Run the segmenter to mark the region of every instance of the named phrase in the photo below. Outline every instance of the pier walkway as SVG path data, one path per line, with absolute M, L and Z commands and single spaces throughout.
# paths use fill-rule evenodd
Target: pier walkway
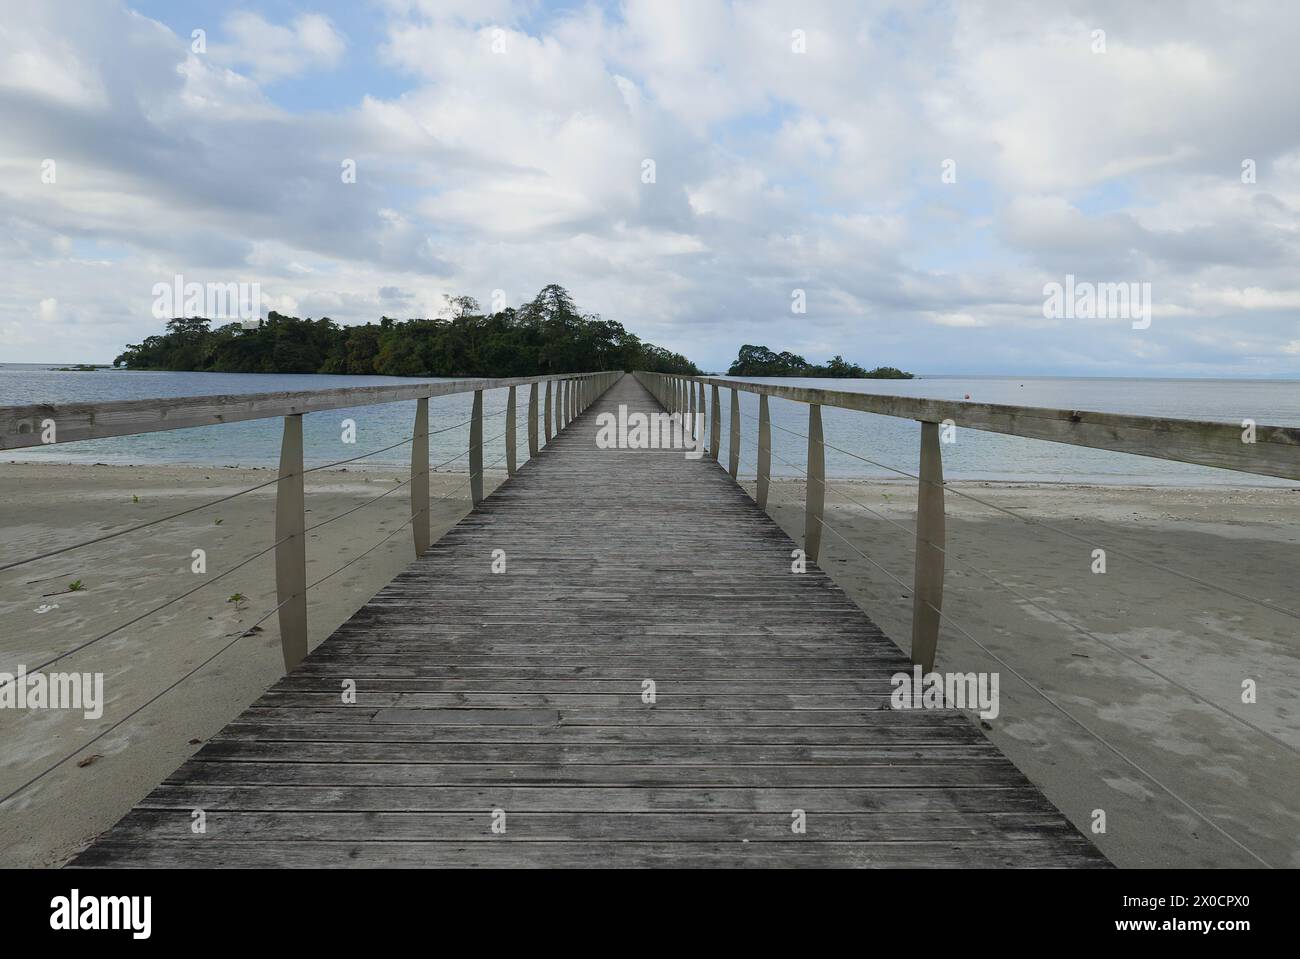
M 792 573 L 794 543 L 712 459 L 688 459 L 680 450 L 597 449 L 597 415 L 619 407 L 659 411 L 659 403 L 631 375 L 622 377 L 537 455 L 77 858 L 73 866 L 1066 866 L 1105 866 L 1104 859 L 962 712 L 889 709 L 890 677 L 911 663 L 818 567 Z M 200 809 L 205 831 L 192 829 Z

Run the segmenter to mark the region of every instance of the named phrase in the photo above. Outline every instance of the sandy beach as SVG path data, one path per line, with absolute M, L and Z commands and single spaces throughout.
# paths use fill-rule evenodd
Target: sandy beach
M 985 732 L 1076 825 L 1089 831 L 1096 810 L 1105 810 L 1106 832 L 1093 838 L 1118 867 L 1260 867 L 1260 863 L 1033 691 L 1030 683 L 1173 793 L 1184 799 L 1273 866 L 1300 866 L 1300 761 L 1292 750 L 1300 748 L 1300 636 L 1297 619 L 1141 563 L 1139 559 L 1293 610 L 1297 607 L 1296 572 L 1300 546 L 1300 489 L 1130 487 L 954 482 L 946 497 L 948 556 L 937 671 L 998 671 L 1002 711 Z M 911 596 L 892 576 L 912 586 L 915 488 L 910 482 L 830 482 L 826 498 L 827 524 L 844 538 L 824 531 L 821 564 L 904 650 L 910 648 Z M 803 484 L 775 482 L 768 510 L 797 541 L 803 537 Z M 1108 550 L 1106 574 L 1092 573 L 1094 545 Z M 956 488 L 1010 511 L 1015 517 L 954 494 Z M 1257 683 L 1257 702 L 1242 704 L 1242 682 Z
M 1014 516 L 950 494 L 945 614 L 1008 665 L 1004 667 L 951 624 L 942 629 L 937 669 L 1000 672 L 1001 710 L 985 731 L 1074 822 L 1087 830 L 1097 809 L 1106 811 L 1106 832 L 1095 837 L 1102 850 L 1119 866 L 1258 866 L 1256 861 L 1029 688 L 1032 684 L 1163 785 L 1204 812 L 1272 865 L 1300 865 L 1299 762 L 1270 736 L 1300 747 L 1300 638 L 1294 618 L 1120 556 L 1122 552 L 1281 606 L 1294 607 L 1300 490 L 1097 487 L 963 482 L 952 485 L 995 503 Z M 113 822 L 274 681 L 283 670 L 274 615 L 194 675 L 0 809 L 0 866 L 58 865 Z M 271 544 L 273 487 L 149 529 L 0 574 L 0 671 L 37 664 L 194 587 L 192 550 L 206 550 L 209 577 Z M 99 721 L 69 711 L 0 712 L 0 794 L 5 794 L 151 698 L 244 632 L 275 606 L 273 565 L 269 554 L 176 604 L 59 662 L 59 670 L 103 671 L 108 707 Z M 173 467 L 68 466 L 0 464 L 0 564 L 172 513 L 266 481 L 270 470 Z M 916 491 L 907 483 L 835 481 L 827 497 L 827 523 L 841 535 L 824 534 L 822 564 L 877 622 L 906 649 L 911 619 L 910 587 L 913 549 L 912 524 Z M 406 487 L 310 534 L 308 582 L 327 574 L 396 530 L 388 543 L 310 591 L 310 643 L 319 643 L 412 559 Z M 407 478 L 401 470 L 337 470 L 311 474 L 307 485 L 308 526 L 357 506 Z M 433 476 L 433 497 L 453 494 L 434 508 L 435 537 L 469 509 L 464 475 Z M 798 541 L 803 536 L 802 484 L 775 483 L 770 511 Z M 1094 575 L 1091 543 L 1108 549 L 1107 573 Z M 1259 687 L 1255 705 L 1240 702 L 1246 678 Z M 1056 526 L 1077 540 L 1023 520 Z
M 94 835 L 107 828 L 284 672 L 274 614 L 190 678 L 0 809 L 0 866 L 60 865 Z M 0 672 L 39 664 L 197 586 L 191 551 L 205 549 L 208 579 L 273 543 L 274 485 L 155 527 L 0 573 Z M 69 710 L 0 711 L 0 795 L 6 794 L 151 698 L 254 625 L 276 605 L 273 556 L 269 553 L 189 597 L 59 662 L 52 670 L 104 673 L 106 708 L 98 721 Z M 265 482 L 275 475 L 268 469 L 100 466 L 0 463 L 0 564 L 168 515 Z M 313 583 L 394 532 L 388 542 L 309 592 L 309 644 L 316 646 L 413 559 L 408 486 L 308 534 L 308 582 Z M 307 475 L 307 527 L 360 505 L 407 479 L 405 471 L 341 468 Z M 469 510 L 466 473 L 431 476 L 431 512 L 435 540 Z M 488 471 L 484 489 L 494 489 L 504 474 Z M 85 588 L 67 593 L 67 585 L 78 579 Z M 228 601 L 236 592 L 247 598 L 237 604 Z

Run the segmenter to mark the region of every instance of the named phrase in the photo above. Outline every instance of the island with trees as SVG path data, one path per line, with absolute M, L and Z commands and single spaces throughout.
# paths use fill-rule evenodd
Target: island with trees
M 746 344 L 740 348 L 738 356 L 727 371 L 727 375 L 756 377 L 779 376 L 896 379 L 912 379 L 913 374 L 891 367 L 878 367 L 870 371 L 859 365 L 844 360 L 840 355 L 836 355 L 823 365 L 812 364 L 799 355 L 788 352 L 776 353 L 764 346 Z
M 133 370 L 275 373 L 377 374 L 398 376 L 503 377 L 597 370 L 632 370 L 697 375 L 701 372 L 688 358 L 641 340 L 619 323 L 578 311 L 568 291 L 552 283 L 525 305 L 486 315 L 472 297 L 451 299 L 451 317 L 401 321 L 383 316 L 378 323 L 344 326 L 329 318 L 301 319 L 273 311 L 254 327 L 235 322 L 213 328 L 210 318 L 175 318 L 166 323 L 166 332 L 127 346 L 113 365 Z

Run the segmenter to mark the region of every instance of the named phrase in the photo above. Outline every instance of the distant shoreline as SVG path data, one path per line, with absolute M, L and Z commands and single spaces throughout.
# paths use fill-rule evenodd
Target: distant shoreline
M 1143 382 L 1300 383 L 1300 375 L 1219 376 L 1165 375 L 1101 375 L 1067 372 L 1053 373 L 975 372 L 921 372 L 910 374 L 913 380 L 936 379 L 1008 380 L 1041 381 L 1060 380 L 1094 382 Z M 69 367 L 88 366 L 105 372 L 144 373 L 179 375 L 230 375 L 217 371 L 177 371 L 113 366 L 111 362 L 82 363 L 63 361 L 23 361 L 19 362 L 0 362 L 0 371 L 39 371 L 62 372 Z M 414 377 L 394 376 L 390 374 L 342 373 L 308 373 L 288 374 L 259 372 L 234 374 L 244 376 L 319 376 L 369 378 L 384 376 L 394 379 L 420 379 L 441 380 L 472 377 L 450 377 L 442 376 Z M 764 376 L 733 376 L 724 372 L 704 372 L 698 376 L 752 380 L 757 379 L 891 379 L 887 377 L 812 377 L 795 374 Z

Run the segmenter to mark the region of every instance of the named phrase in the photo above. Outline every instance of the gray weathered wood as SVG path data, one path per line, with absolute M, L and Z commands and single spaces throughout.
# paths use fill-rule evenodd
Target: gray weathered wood
M 817 562 L 820 555 L 820 545 L 824 520 L 825 479 L 824 444 L 820 404 L 811 404 L 809 408 L 805 502 L 805 555 L 810 562 Z
M 720 453 L 720 444 L 721 422 L 719 389 L 717 385 L 711 385 L 709 444 L 709 458 L 717 463 Z
M 707 428 L 707 405 L 705 393 L 705 388 L 703 384 L 697 383 L 695 387 L 697 391 L 698 399 L 698 416 L 697 418 L 698 440 L 701 451 L 707 450 L 706 442 Z
M 933 669 L 941 621 L 946 548 L 942 458 L 938 423 L 922 422 L 920 451 L 911 648 L 912 660 L 928 672 Z
M 730 393 L 730 422 L 729 445 L 729 466 L 728 471 L 733 479 L 737 479 L 739 468 L 739 460 L 741 436 L 741 426 L 738 390 L 732 389 Z
M 505 417 L 506 417 L 505 432 L 507 475 L 512 478 L 517 470 L 516 426 L 517 428 L 516 387 L 509 387 Z
M 275 510 L 275 561 L 279 632 L 286 671 L 293 669 L 307 655 L 307 620 L 305 508 L 302 415 L 297 414 L 284 417 Z
M 471 496 L 473 505 L 477 506 L 483 498 L 483 391 L 475 391 L 473 397 L 469 441 L 469 461 Z
M 431 535 L 429 472 L 429 432 L 428 398 L 422 398 L 417 401 L 411 452 L 410 510 L 415 556 L 421 555 L 429 548 Z
M 1097 412 L 943 400 L 803 388 L 714 377 L 700 377 L 699 382 L 710 384 L 716 392 L 719 386 L 811 404 L 938 423 L 950 420 L 958 427 L 962 427 L 1271 476 L 1300 480 L 1300 428 L 1256 425 L 1254 443 L 1243 442 L 1243 429 L 1239 424 Z M 642 374 L 653 379 L 657 374 Z
M 771 464 L 771 438 L 770 415 L 767 395 L 759 395 L 759 422 L 757 444 L 756 502 L 760 509 L 766 509 L 769 495 Z
M 527 412 L 528 426 L 527 430 L 529 457 L 534 459 L 538 454 L 539 448 L 538 425 L 538 396 L 539 388 L 537 383 L 530 384 Z
M 814 563 L 802 576 L 788 571 L 793 542 L 715 462 L 686 459 L 679 450 L 598 449 L 595 417 L 583 417 L 491 495 L 73 862 L 75 866 L 550 866 L 1105 866 L 1095 849 L 958 710 L 886 710 L 893 674 L 909 669 L 909 661 Z M 659 409 L 636 378 L 602 383 L 593 411 Z M 510 556 L 507 574 L 491 574 L 487 557 L 498 546 Z M 189 830 L 194 808 L 207 811 L 207 834 L 196 839 Z M 345 704 L 340 695 L 343 680 L 356 682 L 357 703 Z M 805 810 L 807 833 L 791 832 L 793 811 Z M 506 833 L 490 831 L 495 808 L 506 813 Z M 645 679 L 656 681 L 655 702 L 642 700 Z
M 544 419 L 545 442 L 549 446 L 553 436 L 553 386 L 552 381 L 547 380 L 545 384 Z
M 40 422 L 52 418 L 56 425 L 55 442 L 62 443 L 98 438 L 195 427 L 327 410 L 405 401 L 531 384 L 548 380 L 550 376 L 483 379 L 479 378 L 438 382 L 418 381 L 408 385 L 353 387 L 339 389 L 191 397 L 178 397 L 76 404 L 38 404 L 0 407 L 0 449 L 15 449 L 42 445 Z

